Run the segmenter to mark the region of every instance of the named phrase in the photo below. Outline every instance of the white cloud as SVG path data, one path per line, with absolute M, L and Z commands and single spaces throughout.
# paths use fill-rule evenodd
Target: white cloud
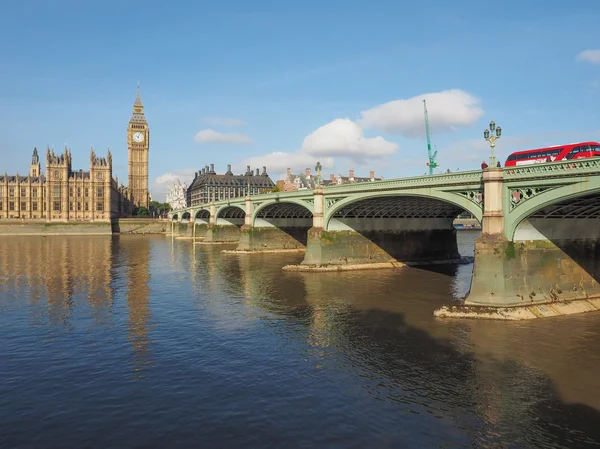
M 387 141 L 381 137 L 367 138 L 364 136 L 363 131 L 355 122 L 349 119 L 340 119 L 338 118 L 314 131 L 305 138 L 302 147 L 302 151 L 307 154 L 313 156 L 343 156 L 355 159 L 362 160 L 366 158 L 378 158 L 390 155 L 394 153 L 398 150 L 398 145 L 394 143 Z
M 577 60 L 588 62 L 594 64 L 600 64 L 600 49 L 589 49 L 581 52 L 577 55 Z
M 195 169 L 182 169 L 166 173 L 156 177 L 154 182 L 151 187 L 151 192 L 153 200 L 164 202 L 166 197 L 166 194 L 178 178 L 182 182 L 189 184 L 194 177 Z
M 356 122 L 364 128 L 374 128 L 386 132 L 396 132 L 410 138 L 423 137 L 425 132 L 424 125 L 424 113 L 422 100 L 426 98 L 430 125 L 433 132 L 450 131 L 458 127 L 468 126 L 473 124 L 484 114 L 477 98 L 467 92 L 457 89 L 434 93 L 424 94 L 407 99 L 397 100 L 383 104 L 362 112 L 362 118 Z
M 313 170 L 317 162 L 320 162 L 323 168 L 332 168 L 334 165 L 334 159 L 331 157 L 316 157 L 303 152 L 301 151 L 291 153 L 289 152 L 275 152 L 249 158 L 245 159 L 241 165 L 235 167 L 235 172 L 245 172 L 247 164 L 253 169 L 259 168 L 262 173 L 262 166 L 266 166 L 268 172 L 272 179 L 279 177 L 286 172 L 287 168 L 291 168 L 294 172 L 302 171 L 306 168 Z
M 197 133 L 194 139 L 196 142 L 203 143 L 229 143 L 242 144 L 251 143 L 252 139 L 248 136 L 244 134 L 234 133 L 223 133 L 215 131 L 211 129 L 205 129 Z
M 245 121 L 240 119 L 227 117 L 218 117 L 212 116 L 214 117 L 202 117 L 202 121 L 212 126 L 238 127 L 246 125 Z

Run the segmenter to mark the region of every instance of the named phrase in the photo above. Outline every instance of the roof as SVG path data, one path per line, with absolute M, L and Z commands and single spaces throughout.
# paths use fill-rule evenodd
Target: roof
M 7 175 L 0 175 L 0 182 L 17 183 L 28 183 L 31 178 L 31 183 L 39 183 L 41 179 L 42 184 L 45 180 L 44 176 L 38 177 L 40 176 L 31 177 L 27 176 Z
M 204 173 L 196 176 L 188 188 L 191 191 L 205 186 L 226 187 L 246 187 L 249 183 L 251 187 L 266 188 L 271 188 L 275 186 L 270 177 L 262 175 L 257 176 L 255 175 L 249 176 L 228 174 L 222 175 L 211 173 Z

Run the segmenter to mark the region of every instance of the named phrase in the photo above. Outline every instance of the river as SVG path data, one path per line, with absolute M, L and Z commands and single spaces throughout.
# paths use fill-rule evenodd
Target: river
M 426 448 L 431 447 L 526 448 L 600 447 L 600 313 L 518 322 L 435 319 L 433 310 L 463 296 L 468 291 L 472 266 L 323 273 L 283 272 L 281 266 L 302 261 L 302 254 L 221 255 L 227 245 L 205 245 L 159 236 L 0 237 L 0 448 L 108 448 L 267 447 L 286 448 Z M 462 255 L 472 255 L 475 231 L 460 231 L 459 242 Z

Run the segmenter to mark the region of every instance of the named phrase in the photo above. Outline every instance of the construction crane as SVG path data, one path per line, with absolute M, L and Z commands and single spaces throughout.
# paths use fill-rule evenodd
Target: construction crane
M 439 166 L 435 160 L 437 154 L 437 150 L 433 151 L 431 143 L 428 114 L 426 105 L 426 101 L 427 100 L 423 99 L 424 109 L 425 125 L 427 144 L 428 155 L 429 161 L 427 165 L 429 168 L 429 175 L 433 175 L 433 170 Z

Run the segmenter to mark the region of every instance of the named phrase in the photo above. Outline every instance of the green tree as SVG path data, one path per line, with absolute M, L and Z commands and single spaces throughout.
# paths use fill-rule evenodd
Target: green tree
M 142 206 L 138 207 L 134 207 L 133 212 L 132 210 L 132 215 L 137 216 L 147 216 L 149 215 L 149 211 L 146 207 Z

